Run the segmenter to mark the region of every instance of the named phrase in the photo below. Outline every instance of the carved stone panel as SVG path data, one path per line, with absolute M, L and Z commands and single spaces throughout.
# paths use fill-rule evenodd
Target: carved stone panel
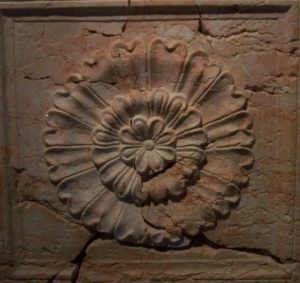
M 0 125 L 0 169 L 1 231 L 0 282 L 19 282 L 217 282 L 300 282 L 299 274 L 300 243 L 298 171 L 299 12 L 297 1 L 178 1 L 117 1 L 20 1 L 0 2 L 2 14 L 2 87 Z
M 95 72 L 96 79 L 91 80 L 78 73 L 79 83 L 76 79 L 75 88 L 59 90 L 53 97 L 53 106 L 46 115 L 49 128 L 45 133 L 45 142 L 48 147 L 44 155 L 49 166 L 49 177 L 53 184 L 57 186 L 59 197 L 76 220 L 90 229 L 129 243 L 168 247 L 180 247 L 188 245 L 190 237 L 215 226 L 218 218 L 229 215 L 231 206 L 236 204 L 240 197 L 240 187 L 246 184 L 248 179 L 243 171 L 253 163 L 253 155 L 249 149 L 255 140 L 249 129 L 253 121 L 246 109 L 246 100 L 241 92 L 235 89 L 233 76 L 225 71 L 214 59 L 199 48 L 191 51 L 185 42 L 170 39 L 156 38 L 149 40 L 142 38 L 135 38 L 128 42 L 124 41 L 113 42 L 107 53 L 102 55 L 108 60 L 104 67 L 99 66 L 104 74 L 117 77 L 113 85 L 105 82 L 105 78 Z

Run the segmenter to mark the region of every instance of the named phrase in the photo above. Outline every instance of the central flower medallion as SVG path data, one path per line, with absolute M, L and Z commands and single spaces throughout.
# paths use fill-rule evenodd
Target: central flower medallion
M 184 96 L 179 93 L 172 93 L 162 87 L 152 92 L 141 93 L 137 91 L 130 96 L 117 96 L 112 100 L 112 105 L 102 111 L 100 125 L 94 132 L 93 139 L 96 147 L 93 153 L 95 163 L 100 169 L 99 177 L 104 184 L 113 191 L 117 193 L 120 198 L 139 203 L 149 199 L 156 201 L 161 198 L 156 194 L 143 191 L 144 184 L 154 176 L 172 167 L 178 160 L 185 158 L 193 160 L 199 164 L 199 160 L 203 160 L 202 148 L 206 142 L 206 136 L 201 127 L 201 116 L 199 111 L 189 106 Z M 160 188 L 167 191 L 172 195 L 172 188 L 176 186 L 176 194 L 178 194 L 178 185 L 176 181 L 171 188 Z M 186 189 L 184 184 L 181 189 Z M 105 160 L 105 166 L 102 165 Z
M 82 224 L 90 230 L 106 237 L 112 237 L 121 242 L 158 247 L 183 247 L 189 245 L 191 238 L 215 226 L 219 218 L 228 217 L 232 208 L 239 203 L 241 189 L 248 184 L 248 171 L 254 161 L 251 148 L 254 142 L 251 116 L 247 109 L 247 99 L 241 90 L 237 90 L 233 77 L 220 62 L 215 53 L 200 44 L 192 44 L 167 38 L 147 36 L 130 40 L 123 38 L 113 43 L 102 56 L 106 61 L 89 68 L 89 75 L 82 75 L 83 81 L 68 84 L 53 96 L 53 104 L 46 117 L 47 126 L 44 137 L 46 147 L 45 158 L 49 167 L 49 178 L 57 188 L 59 197 L 78 224 Z
M 153 117 L 148 121 L 142 116 L 134 116 L 131 121 L 131 125 L 123 127 L 120 132 L 121 146 L 120 144 L 121 153 L 121 157 L 124 162 L 133 165 L 141 176 L 150 176 L 163 170 L 170 164 L 175 161 L 176 157 L 175 147 L 176 143 L 176 136 L 173 130 L 165 130 L 165 122 L 159 117 Z

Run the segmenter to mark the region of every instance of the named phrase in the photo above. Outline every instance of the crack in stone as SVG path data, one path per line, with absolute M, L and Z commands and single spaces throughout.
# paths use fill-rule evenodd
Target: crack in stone
M 70 283 L 76 283 L 80 272 L 80 269 L 83 263 L 86 256 L 86 251 L 91 244 L 96 240 L 99 239 L 100 235 L 96 234 L 95 234 L 91 236 L 91 237 L 82 248 L 79 253 L 70 263 L 74 264 L 76 267 L 74 272 L 72 275 Z
M 196 246 L 206 245 L 214 249 L 224 249 L 252 254 L 269 257 L 273 259 L 276 262 L 280 264 L 296 263 L 299 262 L 291 258 L 283 259 L 277 256 L 272 254 L 269 250 L 265 249 L 258 248 L 236 247 L 229 247 L 225 245 L 213 242 L 203 234 L 197 239 L 193 239 L 191 247 Z M 85 252 L 92 242 L 93 242 L 101 236 L 98 234 L 94 234 L 87 242 L 83 247 L 79 253 L 71 262 L 77 266 L 72 279 L 71 283 L 76 283 L 77 278 L 82 264 L 86 255 Z M 55 210 L 58 208 L 54 205 L 51 205 L 51 201 L 43 200 L 37 198 L 32 195 L 28 196 L 20 194 L 18 202 L 25 202 L 25 201 L 37 203 L 52 211 L 58 215 L 63 217 L 67 220 L 75 224 L 79 224 Z M 21 167 L 22 168 L 13 168 L 18 176 L 18 182 L 17 186 L 19 189 L 20 182 L 25 182 L 26 186 L 24 187 L 28 187 L 28 180 L 32 187 L 32 182 L 42 182 L 41 180 L 37 180 L 24 174 L 26 174 L 26 169 Z M 59 271 L 46 282 L 53 283 L 60 271 Z M 24 179 L 26 176 L 30 180 Z
M 229 247 L 225 245 L 219 244 L 212 241 L 204 235 L 202 233 L 200 237 L 198 240 L 193 240 L 192 245 L 197 246 L 200 244 L 204 244 L 211 248 L 216 249 L 222 249 L 234 251 L 247 253 L 249 254 L 263 256 L 268 257 L 272 259 L 279 264 L 286 264 L 297 263 L 299 262 L 291 258 L 283 259 L 271 253 L 269 250 L 265 249 L 257 248 L 237 247 Z
M 126 30 L 127 25 L 128 21 L 128 17 L 130 14 L 131 4 L 131 0 L 126 0 L 128 1 L 127 4 L 127 17 L 122 28 L 122 32 L 123 34 Z
M 51 79 L 49 75 L 38 77 L 32 77 L 28 75 L 24 75 L 24 79 L 31 80 L 44 80 Z
M 198 21 L 198 30 L 197 28 L 198 32 L 203 33 L 202 28 L 202 16 L 200 11 L 200 7 L 197 5 L 196 4 L 196 9 L 198 13 L 199 18 Z
M 47 283 L 55 283 L 55 280 L 57 276 L 60 272 L 62 270 L 59 271 L 52 276 L 52 277 L 47 280 Z
M 48 209 L 68 221 L 78 225 L 81 222 L 71 217 L 57 197 L 47 185 L 46 181 L 42 179 L 39 179 L 33 176 L 29 175 L 27 169 L 22 167 L 20 168 L 12 167 L 16 174 L 15 179 L 16 177 L 16 183 L 15 185 L 17 189 L 17 195 L 16 200 L 17 204 L 25 202 L 33 202 L 38 204 Z M 31 188 L 30 190 L 27 188 Z

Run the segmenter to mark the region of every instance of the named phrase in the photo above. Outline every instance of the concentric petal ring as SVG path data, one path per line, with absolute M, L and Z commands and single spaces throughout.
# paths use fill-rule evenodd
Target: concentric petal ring
M 53 98 L 53 106 L 47 114 L 47 126 L 44 136 L 46 147 L 45 158 L 49 167 L 49 178 L 58 189 L 58 197 L 65 204 L 77 223 L 81 223 L 90 229 L 115 238 L 119 241 L 158 247 L 180 247 L 188 245 L 191 237 L 214 227 L 220 217 L 228 217 L 233 206 L 237 204 L 241 196 L 240 189 L 248 183 L 248 171 L 254 161 L 251 147 L 255 141 L 251 131 L 252 119 L 247 110 L 247 101 L 243 95 L 235 89 L 234 77 L 224 70 L 222 65 L 218 63 L 212 52 L 207 53 L 197 47 L 192 50 L 185 42 L 163 38 L 145 37 L 127 41 L 122 39 L 114 43 L 109 50 L 108 61 L 103 65 L 116 79 L 114 87 L 106 82 L 105 71 L 94 76 L 98 81 L 94 83 L 84 82 L 68 89 L 58 91 Z

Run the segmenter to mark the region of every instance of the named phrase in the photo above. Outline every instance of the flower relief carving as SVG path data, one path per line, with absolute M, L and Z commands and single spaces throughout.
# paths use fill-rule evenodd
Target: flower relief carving
M 250 130 L 252 124 L 250 115 L 246 110 L 246 100 L 241 92 L 236 90 L 232 75 L 223 70 L 223 67 L 207 54 L 199 49 L 189 48 L 184 42 L 158 38 L 148 40 L 116 41 L 107 52 L 108 62 L 103 73 L 95 82 L 84 81 L 67 90 L 59 91 L 53 96 L 53 106 L 47 114 L 47 127 L 44 137 L 47 148 L 45 155 L 49 168 L 49 178 L 57 188 L 60 200 L 66 204 L 70 213 L 76 221 L 91 230 L 127 243 L 160 247 L 182 247 L 188 245 L 192 237 L 206 230 L 215 227 L 218 218 L 227 217 L 232 209 L 239 201 L 241 188 L 248 183 L 247 171 L 253 162 L 251 147 L 255 139 Z M 104 77 L 108 75 L 118 78 L 115 84 L 106 83 Z

